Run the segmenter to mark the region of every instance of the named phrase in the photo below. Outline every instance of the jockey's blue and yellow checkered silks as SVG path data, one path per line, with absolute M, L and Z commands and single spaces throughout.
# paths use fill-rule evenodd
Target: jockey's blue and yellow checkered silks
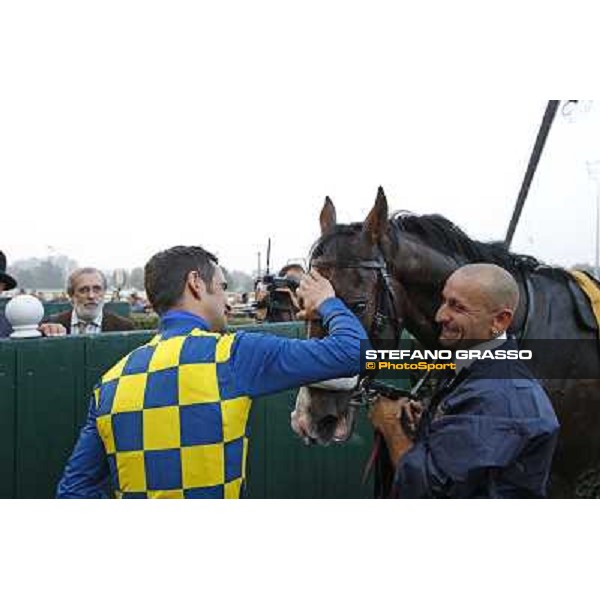
M 229 365 L 231 349 L 236 334 L 215 334 L 194 327 L 189 333 L 165 338 L 159 334 L 147 344 L 136 349 L 106 372 L 94 392 L 97 414 L 97 428 L 107 455 L 112 483 L 117 497 L 178 498 L 239 498 L 243 487 L 248 446 L 247 426 L 251 400 L 248 396 L 237 396 Z
M 239 331 L 234 334 L 211 334 L 209 323 L 199 315 L 180 310 L 172 310 L 161 316 L 158 336 L 129 354 L 106 373 L 95 388 L 86 420 L 57 487 L 57 498 L 107 498 L 111 487 L 122 498 L 234 498 L 243 495 L 248 444 L 248 419 L 251 399 L 322 380 L 355 375 L 360 369 L 360 343 L 367 336 L 361 324 L 339 299 L 331 298 L 322 303 L 318 310 L 329 335 L 322 339 L 301 340 L 254 332 Z

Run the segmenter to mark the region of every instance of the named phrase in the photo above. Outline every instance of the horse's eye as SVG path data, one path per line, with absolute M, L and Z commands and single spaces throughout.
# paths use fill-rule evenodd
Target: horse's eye
M 363 301 L 359 302 L 356 302 L 349 305 L 350 310 L 354 313 L 358 315 L 359 314 L 363 314 L 366 309 L 367 303 Z

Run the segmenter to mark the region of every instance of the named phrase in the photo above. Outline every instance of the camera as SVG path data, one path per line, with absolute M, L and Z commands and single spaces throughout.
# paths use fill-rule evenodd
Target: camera
M 270 322 L 291 321 L 295 319 L 295 315 L 299 307 L 294 295 L 299 286 L 299 282 L 296 278 L 279 276 L 266 274 L 256 280 L 256 292 L 263 296 L 258 296 L 253 306 L 255 310 L 265 310 L 264 316 L 258 318 Z
M 299 285 L 299 281 L 293 278 L 287 277 L 281 277 L 273 275 L 265 275 L 257 280 L 257 283 L 263 283 L 266 287 L 266 291 L 271 292 L 281 288 L 287 288 L 294 292 L 295 292 Z

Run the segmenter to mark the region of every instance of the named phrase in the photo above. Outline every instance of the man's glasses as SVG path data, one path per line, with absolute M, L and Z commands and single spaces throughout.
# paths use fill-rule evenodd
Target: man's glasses
M 78 288 L 77 289 L 76 287 L 75 292 L 81 294 L 88 294 L 91 292 L 95 294 L 98 294 L 103 293 L 104 289 L 100 286 L 83 286 Z

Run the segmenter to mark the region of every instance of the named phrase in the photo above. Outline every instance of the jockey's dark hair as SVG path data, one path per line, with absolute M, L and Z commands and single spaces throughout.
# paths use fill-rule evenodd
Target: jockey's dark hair
M 173 308 L 180 300 L 184 292 L 186 279 L 190 271 L 197 271 L 206 285 L 208 291 L 212 293 L 212 281 L 218 260 L 214 255 L 199 246 L 176 246 L 153 255 L 145 266 L 144 280 L 147 297 L 156 312 L 160 315 Z

